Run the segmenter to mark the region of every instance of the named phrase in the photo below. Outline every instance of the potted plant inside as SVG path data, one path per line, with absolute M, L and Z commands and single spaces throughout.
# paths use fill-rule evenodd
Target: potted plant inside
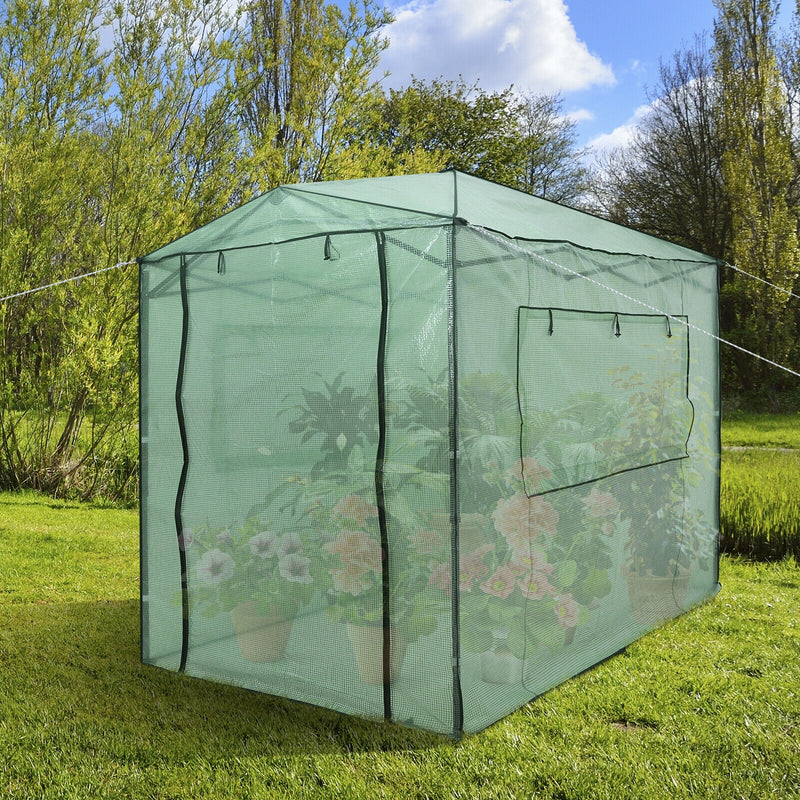
M 479 653 L 483 680 L 495 683 L 521 682 L 523 661 L 542 646 L 554 652 L 571 643 L 577 628 L 586 621 L 593 606 L 612 589 L 607 574 L 612 563 L 609 542 L 619 521 L 619 505 L 610 494 L 587 488 L 584 496 L 529 496 L 522 488 L 549 479 L 549 470 L 532 459 L 523 459 L 507 470 L 492 469 L 484 473 L 484 481 L 494 492 L 482 491 L 483 498 L 492 498 L 484 516 L 483 544 L 460 553 L 459 576 L 462 626 L 460 640 L 465 651 Z M 450 567 L 446 561 L 431 571 L 431 582 L 446 593 L 450 591 Z M 575 526 L 561 521 L 580 519 L 578 533 Z
M 340 373 L 333 381 L 323 381 L 321 390 L 303 389 L 300 401 L 293 406 L 288 430 L 300 436 L 301 444 L 312 442 L 320 454 L 305 480 L 281 487 L 276 492 L 285 494 L 284 509 L 301 515 L 319 537 L 324 576 L 327 581 L 328 617 L 344 624 L 363 680 L 368 683 L 383 683 L 384 620 L 383 565 L 375 490 L 375 460 L 378 442 L 378 405 L 375 392 L 353 389 Z M 436 610 L 430 602 L 434 594 L 428 587 L 427 557 L 413 546 L 414 534 L 420 524 L 421 513 L 404 498 L 409 487 L 429 494 L 444 493 L 448 487 L 446 477 L 428 469 L 425 460 L 436 436 L 431 430 L 414 431 L 400 401 L 390 407 L 392 435 L 383 462 L 392 466 L 382 474 L 388 501 L 385 518 L 392 540 L 392 567 L 390 599 L 390 622 L 391 680 L 399 674 L 407 646 L 437 629 Z M 390 392 L 398 397 L 408 388 L 395 382 Z M 267 501 L 276 501 L 277 493 Z
M 361 678 L 366 684 L 384 683 L 384 637 L 388 634 L 390 641 L 390 661 L 389 680 L 394 681 L 400 673 L 407 646 L 436 630 L 437 625 L 435 597 L 428 587 L 429 581 L 428 559 L 424 549 L 413 547 L 413 536 L 404 550 L 397 548 L 395 559 L 402 562 L 394 565 L 392 575 L 389 630 L 385 630 L 382 576 L 382 552 L 374 520 L 378 513 L 377 508 L 358 494 L 349 494 L 339 499 L 329 515 L 330 529 L 335 532 L 322 548 L 327 556 L 327 567 L 332 586 L 328 591 L 328 615 L 333 621 L 344 622 Z
M 627 395 L 628 412 L 622 429 L 627 441 L 644 450 L 641 459 L 644 466 L 633 474 L 630 496 L 621 512 L 630 530 L 624 549 L 625 557 L 622 567 L 635 620 L 650 626 L 683 610 L 693 565 L 706 569 L 711 555 L 703 531 L 703 514 L 687 504 L 685 497 L 688 488 L 699 480 L 698 472 L 685 459 L 665 460 L 654 442 L 676 442 L 685 447 L 692 424 L 692 408 L 685 394 L 685 388 L 668 379 L 667 371 L 655 360 L 657 379 L 648 378 L 629 368 L 621 368 L 614 384 Z
M 259 662 L 276 661 L 284 656 L 294 620 L 304 605 L 310 602 L 314 593 L 314 581 L 312 557 L 315 548 L 307 547 L 296 532 L 277 532 L 266 527 L 257 516 L 248 516 L 243 523 L 221 526 L 208 524 L 184 531 L 182 546 L 186 550 L 193 576 L 191 598 L 204 617 L 214 617 L 222 613 L 230 613 L 241 654 L 247 660 Z

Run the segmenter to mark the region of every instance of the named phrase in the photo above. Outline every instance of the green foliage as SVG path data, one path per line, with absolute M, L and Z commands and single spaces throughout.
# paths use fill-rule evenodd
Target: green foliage
M 435 79 L 429 82 L 413 78 L 410 85 L 378 99 L 370 115 L 365 118 L 363 138 L 370 142 L 368 149 L 383 162 L 383 170 L 391 173 L 425 171 L 453 168 L 561 202 L 577 201 L 585 188 L 587 177 L 576 150 L 574 125 L 563 116 L 561 98 L 553 95 L 521 97 L 510 88 L 491 92 L 459 80 Z
M 346 10 L 334 3 L 321 3 L 316 0 L 259 0 L 247 6 L 247 25 L 237 48 L 234 92 L 241 121 L 243 163 L 239 163 L 251 191 L 264 191 L 284 183 L 321 180 L 331 177 L 330 166 L 337 177 L 343 177 L 337 164 L 347 143 L 355 141 L 360 118 L 374 101 L 378 89 L 372 75 L 388 42 L 378 33 L 392 18 L 371 0 L 350 4 Z
M 721 566 L 722 592 L 718 598 L 631 645 L 625 653 L 556 688 L 485 731 L 458 742 L 403 727 L 345 717 L 333 712 L 166 672 L 139 664 L 136 514 L 54 502 L 38 496 L 0 495 L 0 558 L 5 570 L 0 602 L 0 794 L 14 800 L 186 799 L 387 798 L 580 798 L 588 800 L 627 798 L 800 798 L 797 727 L 800 723 L 797 607 L 800 602 L 800 583 L 796 561 L 756 565 L 725 558 Z
M 722 89 L 719 132 L 725 146 L 721 169 L 733 217 L 729 259 L 778 288 L 761 283 L 756 284 L 737 274 L 732 284 L 745 283 L 747 287 L 730 293 L 727 299 L 731 339 L 778 363 L 787 363 L 792 350 L 793 317 L 786 313 L 789 297 L 782 289 L 791 291 L 796 285 L 800 264 L 796 230 L 798 222 L 789 205 L 789 195 L 795 177 L 784 89 L 773 44 L 775 7 L 771 0 L 717 0 L 718 17 L 715 27 L 715 76 Z M 764 365 L 751 363 L 743 353 L 735 357 L 738 382 L 743 384 L 746 375 L 760 383 L 775 379 Z

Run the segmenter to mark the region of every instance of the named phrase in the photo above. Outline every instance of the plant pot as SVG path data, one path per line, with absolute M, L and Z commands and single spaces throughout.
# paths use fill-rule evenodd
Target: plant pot
M 362 626 L 347 622 L 347 634 L 352 646 L 361 679 L 364 683 L 381 686 L 384 682 L 383 657 L 383 626 Z M 402 634 L 394 628 L 390 628 L 390 660 L 389 679 L 392 683 L 400 674 L 406 650 L 406 643 Z
M 622 574 L 626 581 L 634 618 L 639 624 L 651 626 L 676 616 L 685 610 L 685 602 L 690 576 L 689 571 L 679 570 L 677 575 L 657 576 L 648 570 L 643 573 L 632 572 L 625 564 L 622 569 Z
M 249 661 L 262 663 L 278 661 L 284 657 L 294 620 L 285 620 L 274 612 L 266 616 L 257 613 L 254 602 L 247 602 L 236 606 L 230 612 L 242 657 Z
M 522 684 L 523 661 L 515 656 L 506 648 L 494 648 L 481 654 L 480 661 L 482 680 L 488 683 L 507 685 Z

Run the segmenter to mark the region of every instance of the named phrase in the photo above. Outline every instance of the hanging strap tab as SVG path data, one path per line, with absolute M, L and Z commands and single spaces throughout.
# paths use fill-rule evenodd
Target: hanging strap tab
M 331 260 L 331 239 L 330 235 L 326 235 L 324 243 L 324 261 Z
M 549 324 L 548 333 L 551 337 L 552 336 L 554 331 L 553 324 L 553 314 L 552 309 L 548 309 L 549 317 Z
M 615 331 L 614 333 L 615 337 L 620 337 L 621 333 L 619 321 L 619 315 L 615 313 L 614 320 L 614 325 Z
M 673 336 L 671 328 L 671 324 L 669 316 L 665 317 L 667 324 L 667 337 L 670 338 Z
M 217 271 L 219 275 L 224 275 L 226 272 L 226 265 L 224 253 L 221 249 L 218 255 Z

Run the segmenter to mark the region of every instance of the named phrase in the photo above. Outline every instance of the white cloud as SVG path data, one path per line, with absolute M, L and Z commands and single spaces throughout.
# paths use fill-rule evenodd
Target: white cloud
M 519 90 L 540 93 L 575 91 L 597 85 L 612 85 L 616 81 L 611 67 L 592 54 L 576 34 L 563 0 L 412 0 L 394 10 L 396 21 L 384 31 L 391 41 L 382 61 L 382 67 L 391 71 L 387 83 L 395 88 L 409 84 L 411 74 L 425 81 L 442 76 L 451 80 L 461 74 L 468 83 L 477 80 L 485 90 L 500 90 L 512 84 Z
M 596 116 L 594 112 L 585 108 L 580 108 L 570 111 L 565 114 L 565 118 L 569 121 L 576 124 L 594 120 Z
M 625 146 L 629 143 L 641 122 L 652 109 L 652 104 L 645 104 L 638 107 L 627 121 L 613 130 L 609 133 L 601 134 L 591 139 L 588 145 L 594 152 L 606 151 Z

